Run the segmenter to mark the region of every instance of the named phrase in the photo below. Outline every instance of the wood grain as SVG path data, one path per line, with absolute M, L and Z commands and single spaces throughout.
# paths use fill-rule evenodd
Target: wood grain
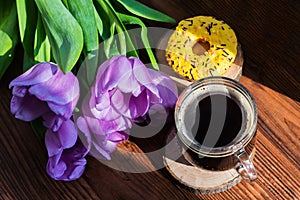
M 0 143 L 1 147 L 0 158 L 0 194 L 2 199 L 138 199 L 142 198 L 151 199 L 266 199 L 296 199 L 300 198 L 299 188 L 300 184 L 299 175 L 299 137 L 300 129 L 299 125 L 300 113 L 300 107 L 299 103 L 247 78 L 242 77 L 241 82 L 250 89 L 256 99 L 259 112 L 257 151 L 254 161 L 259 174 L 258 180 L 251 184 L 243 181 L 231 189 L 218 194 L 202 195 L 190 192 L 172 178 L 165 169 L 147 173 L 135 174 L 122 172 L 109 168 L 93 158 L 88 157 L 88 163 L 85 173 L 79 180 L 71 182 L 61 182 L 55 181 L 48 177 L 45 172 L 46 154 L 43 142 L 34 134 L 28 124 L 15 120 L 9 113 L 8 105 L 10 99 L 9 90 L 1 85 L 2 96 L 0 105 L 1 113 Z M 154 170 L 155 166 L 145 155 L 134 159 L 127 152 L 147 152 L 159 147 L 165 143 L 161 140 L 165 135 L 155 136 L 153 142 L 151 138 L 145 140 L 135 139 L 135 143 L 130 141 L 123 143 L 115 153 L 127 160 L 126 164 L 133 167 L 140 166 Z
M 258 180 L 251 184 L 243 181 L 233 188 L 221 193 L 209 195 L 195 194 L 186 189 L 172 178 L 166 169 L 145 173 L 127 173 L 112 169 L 95 159 L 88 157 L 88 164 L 82 177 L 76 181 L 68 182 L 55 181 L 48 177 L 45 170 L 47 155 L 43 141 L 36 136 L 28 124 L 14 119 L 9 110 L 9 104 L 11 96 L 8 85 L 12 78 L 20 74 L 22 57 L 16 56 L 14 62 L 0 83 L 1 96 L 0 101 L 0 199 L 162 199 L 300 199 L 300 173 L 299 169 L 300 155 L 300 95 L 299 90 L 300 86 L 299 55 L 299 22 L 300 12 L 299 1 L 291 0 L 276 0 L 272 1 L 262 0 L 241 1 L 237 0 L 203 0 L 199 1 L 185 0 L 166 0 L 162 1 L 142 0 L 147 5 L 164 12 L 178 20 L 195 15 L 204 14 L 216 16 L 224 20 L 235 29 L 244 52 L 244 75 L 241 81 L 254 95 L 259 110 L 257 150 L 254 162 L 259 174 Z M 137 152 L 149 152 L 164 145 L 165 133 L 161 134 L 147 139 L 133 138 L 120 146 L 120 150 L 115 153 L 127 160 L 127 165 L 134 167 L 142 167 L 153 170 L 157 164 L 144 155 L 132 160 L 126 151 Z M 146 22 L 150 25 L 171 26 L 155 22 Z

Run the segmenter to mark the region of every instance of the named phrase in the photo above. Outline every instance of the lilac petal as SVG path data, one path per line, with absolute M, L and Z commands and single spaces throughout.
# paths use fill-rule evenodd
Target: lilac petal
M 163 100 L 162 100 L 161 96 L 156 96 L 158 95 L 154 94 L 149 90 L 147 90 L 147 95 L 149 96 L 149 100 L 148 101 L 152 104 L 158 104 L 162 103 Z M 159 93 L 160 95 L 160 92 Z
M 83 106 L 83 111 L 84 115 L 86 115 L 88 114 L 90 117 L 91 115 L 97 118 L 97 119 L 101 119 L 105 117 L 106 114 L 110 108 L 109 106 L 104 106 L 99 108 L 104 110 L 99 110 L 99 109 L 96 107 L 100 105 L 97 105 L 96 102 L 96 97 L 94 95 L 94 91 L 92 88 L 92 92 L 91 97 L 88 104 L 87 105 L 87 101 L 84 102 L 82 108 Z M 104 102 L 104 104 L 109 103 L 110 105 L 109 99 L 108 102 Z M 104 107 L 108 107 L 106 108 L 104 109 Z M 98 103 L 101 104 L 101 102 Z
M 77 140 L 75 144 L 70 148 L 66 148 L 62 150 L 57 154 L 50 157 L 49 158 L 47 165 L 47 171 L 49 175 L 53 178 L 57 180 L 63 180 L 67 181 L 74 180 L 80 177 L 82 174 L 84 170 L 86 163 L 86 159 L 83 157 L 85 157 L 87 153 L 87 149 L 85 148 L 80 140 Z M 61 127 L 68 126 L 68 123 Z
M 108 111 L 102 119 L 106 120 L 107 121 L 111 121 L 116 119 L 120 117 L 121 115 L 120 113 L 116 111 L 113 107 L 110 107 L 108 110 Z
M 149 99 L 149 97 L 146 90 L 142 90 L 144 91 L 137 97 L 133 96 L 131 96 L 129 107 L 130 107 L 130 112 L 132 120 L 133 119 L 142 116 L 146 114 L 149 108 L 150 103 L 148 97 Z
M 117 86 L 119 90 L 123 92 L 124 93 L 138 93 L 140 90 L 140 85 L 135 78 L 132 70 L 124 72 L 122 79 L 120 79 Z
M 70 181 L 78 179 L 83 173 L 85 169 L 85 166 L 87 162 L 85 158 L 83 158 L 75 162 L 74 164 L 76 164 L 76 165 L 72 171 L 69 175 L 68 178 L 63 179 L 69 181 Z
M 63 155 L 62 153 L 61 160 L 62 162 L 66 163 L 67 168 L 64 173 L 61 177 L 58 178 L 61 180 L 65 180 L 67 181 L 74 180 L 80 177 L 82 174 L 85 168 L 86 163 L 87 163 L 85 158 L 84 157 L 86 154 L 86 150 L 80 140 L 76 140 L 78 141 L 76 143 L 72 148 L 64 150 Z
M 111 153 L 116 150 L 116 149 L 118 142 L 108 141 L 107 141 L 105 145 L 104 147 L 103 145 L 103 149 L 108 153 L 109 157 L 108 161 L 109 160 L 112 159 L 110 157 L 110 153 Z
M 102 110 L 107 109 L 110 105 L 110 97 L 108 92 L 105 92 L 100 95 L 101 96 L 95 97 L 96 101 L 96 106 L 97 110 L 101 111 Z
M 22 86 L 14 86 L 12 92 L 13 96 L 20 97 L 24 97 L 27 93 L 28 87 Z
M 72 103 L 76 104 L 79 96 L 79 84 L 77 78 L 70 72 L 66 74 L 64 74 L 59 70 L 57 70 L 57 72 L 52 78 L 47 81 L 33 86 L 29 88 L 29 93 L 30 93 L 34 95 L 38 98 L 43 101 L 53 102 L 60 105 L 64 105 L 70 102 L 75 101 Z
M 109 134 L 116 131 L 117 129 L 118 131 L 118 124 L 113 121 L 100 120 L 99 122 L 100 122 L 101 129 L 102 129 L 104 133 Z
M 48 128 L 55 132 L 58 131 L 62 124 L 65 119 L 62 117 L 57 115 L 51 111 L 49 112 L 48 112 L 42 115 L 42 117 L 44 120 L 43 125 Z
M 116 87 L 119 81 L 123 78 L 124 74 L 125 74 L 132 69 L 131 65 L 126 56 L 115 56 L 108 60 L 103 63 L 99 68 L 103 68 L 106 70 L 104 71 L 101 69 L 102 70 L 98 70 L 96 78 L 96 90 L 99 91 L 111 90 L 111 89 Z
M 13 87 L 14 86 L 30 86 L 48 81 L 56 72 L 58 68 L 57 66 L 51 63 L 48 63 L 45 62 L 37 64 L 21 75 L 15 79 L 10 83 L 9 88 Z
M 50 110 L 46 103 L 40 101 L 36 98 L 35 97 L 30 95 L 26 95 L 26 96 L 22 98 L 14 96 L 12 98 L 10 105 L 10 109 L 12 114 L 15 115 L 16 118 L 25 121 L 31 121 L 39 117 Z
M 139 84 L 144 86 L 148 89 L 154 94 L 158 97 L 159 97 L 159 93 L 152 80 L 147 68 L 145 66 L 139 59 L 133 57 L 129 59 L 132 63 L 133 67 L 133 72 L 136 79 L 139 83 Z M 140 93 L 132 93 L 136 96 Z
M 122 116 L 121 115 L 119 119 L 118 117 L 115 121 L 114 119 L 114 123 L 118 126 L 117 127 L 115 130 L 119 131 L 123 131 L 131 128 L 132 126 L 132 124 L 130 118 Z
M 54 165 L 52 160 L 56 158 L 49 158 L 46 168 L 46 170 L 50 177 L 56 180 L 60 180 L 60 178 L 65 172 L 67 168 L 66 163 L 62 162 L 60 162 Z
M 160 85 L 167 88 L 171 91 L 177 96 L 178 96 L 178 90 L 176 85 L 175 82 L 166 75 L 163 73 L 155 70 L 149 69 L 149 72 L 153 82 L 154 82 L 155 85 Z
M 113 142 L 121 142 L 127 139 L 128 139 L 128 135 L 124 132 L 113 132 L 115 133 L 111 133 L 108 138 L 108 140 L 112 141 Z
M 92 99 L 95 100 L 95 98 L 92 98 L 90 92 L 88 92 L 84 98 L 82 103 L 81 108 L 83 115 L 83 116 L 94 117 L 95 117 L 93 113 L 92 112 L 92 108 L 94 108 L 97 112 L 97 108 L 96 110 L 94 106 L 97 105 L 93 103 L 92 100 Z
M 77 130 L 73 121 L 72 120 L 68 120 L 64 122 L 63 123 L 57 133 L 61 144 L 64 149 L 69 148 L 70 148 L 75 145 L 77 139 L 78 133 L 77 135 Z
M 126 117 L 120 116 L 120 117 L 114 120 L 110 121 L 102 120 L 100 121 L 100 125 L 103 131 L 104 132 L 108 134 L 109 134 L 116 131 L 123 131 L 128 129 L 132 127 L 131 120 Z
M 112 63 L 117 62 L 115 61 L 119 59 L 119 56 L 114 56 L 104 62 L 98 67 L 95 83 L 95 90 L 97 90 L 101 91 L 105 88 L 99 87 L 98 86 L 98 85 L 101 86 L 103 85 L 99 85 L 99 82 L 103 75 L 107 69 L 108 68 L 109 68 Z
M 68 103 L 64 105 L 59 105 L 55 103 L 51 102 L 48 102 L 48 105 L 51 110 L 57 115 L 62 116 L 66 119 L 68 119 L 72 116 L 74 108 L 75 108 L 75 106 L 77 105 L 72 102 Z
M 53 130 L 49 129 L 46 131 L 45 138 L 45 144 L 48 152 L 48 156 L 51 157 L 57 155 L 61 152 L 62 152 L 63 148 L 58 137 L 57 138 L 57 133 L 51 131 Z
M 110 160 L 111 158 L 109 154 L 112 151 L 108 151 L 106 145 L 107 141 L 106 134 L 100 134 L 97 132 L 91 132 L 91 127 L 89 126 L 94 126 L 96 121 L 91 118 L 84 117 L 79 117 L 77 121 L 78 128 L 82 131 L 85 137 L 88 144 L 89 153 L 94 157 L 98 159 L 103 159 Z M 100 125 L 98 122 L 97 127 L 102 127 L 103 124 L 100 121 Z M 114 149 L 113 147 L 108 149 L 110 149 L 110 150 Z
M 105 135 L 105 133 L 103 131 L 101 126 L 100 125 L 100 120 L 99 120 L 95 118 L 86 117 L 86 121 L 89 129 L 92 133 L 95 133 L 99 135 Z
M 112 151 L 108 151 L 102 147 L 105 145 L 101 145 L 101 146 L 97 144 L 94 144 L 93 147 L 94 147 L 94 151 L 92 151 L 92 155 L 97 158 L 101 158 L 101 157 L 107 160 L 111 160 L 110 153 L 111 152 L 114 150 L 114 148 L 111 148 Z M 100 153 L 100 157 L 99 155 Z
M 77 130 L 74 124 L 71 120 L 70 120 L 63 122 L 63 123 L 58 131 L 59 132 L 53 132 L 52 130 L 48 129 L 45 136 L 45 142 L 48 153 L 48 156 L 51 157 L 57 154 L 60 150 L 68 148 L 71 148 L 75 143 L 77 139 Z
M 120 90 L 116 90 L 114 94 L 111 97 L 111 103 L 114 109 L 119 113 L 125 116 L 131 117 L 130 116 L 129 107 L 129 102 L 132 95 L 132 94 L 129 93 L 129 94 L 122 93 Z
M 83 117 L 79 117 L 76 122 L 77 126 L 82 133 L 80 138 L 84 146 L 87 150 L 87 152 L 90 151 L 92 143 L 91 135 L 89 129 L 88 125 L 85 118 Z
M 163 100 L 163 105 L 166 107 L 174 107 L 175 104 L 177 100 L 178 94 L 178 92 L 176 84 L 168 77 L 161 72 L 149 69 L 149 72 L 151 76 L 153 81 L 157 86 L 160 95 Z
M 138 58 L 133 57 L 129 58 L 130 62 L 131 62 L 134 76 L 139 83 L 143 85 L 152 84 L 152 81 L 147 68 Z
M 161 86 L 162 85 L 158 85 L 157 88 L 159 89 L 160 93 L 160 95 L 162 99 L 163 100 L 162 105 L 167 108 L 174 108 L 175 105 L 178 97 L 176 93 L 175 95 L 174 91 L 171 91 L 169 88 Z M 151 103 L 153 103 L 152 101 Z

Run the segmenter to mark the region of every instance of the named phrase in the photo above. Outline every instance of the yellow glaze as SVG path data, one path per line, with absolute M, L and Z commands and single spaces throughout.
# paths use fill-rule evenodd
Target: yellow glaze
M 237 39 L 233 30 L 224 22 L 216 19 L 210 16 L 198 16 L 196 17 L 190 18 L 180 21 L 174 32 L 169 39 L 168 45 L 166 49 L 166 58 L 168 63 L 176 72 L 190 80 L 196 80 L 210 76 L 216 76 L 225 74 L 228 69 L 234 61 L 237 54 Z M 200 55 L 193 53 L 193 47 L 198 41 L 207 42 L 210 44 L 209 50 Z

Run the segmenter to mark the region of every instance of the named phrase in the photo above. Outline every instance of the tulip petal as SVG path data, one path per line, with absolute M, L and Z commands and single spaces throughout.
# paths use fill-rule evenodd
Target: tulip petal
M 56 180 L 60 180 L 60 177 L 63 176 L 63 175 L 67 168 L 66 163 L 62 162 L 58 162 L 57 164 L 54 164 L 55 160 L 57 156 L 56 156 L 49 158 L 46 168 L 46 170 L 50 177 Z
M 59 70 L 57 70 L 57 72 L 52 78 L 45 82 L 35 85 L 29 88 L 29 93 L 34 95 L 39 99 L 43 101 L 53 102 L 54 103 L 60 105 L 64 105 L 70 102 L 74 101 L 73 104 L 76 104 L 79 96 L 79 84 L 77 78 L 70 72 L 66 74 L 64 74 Z
M 100 70 L 99 69 L 96 78 L 96 90 L 99 91 L 106 91 L 116 87 L 119 81 L 123 78 L 124 74 L 125 74 L 132 69 L 130 63 L 126 57 L 124 56 L 116 56 L 104 62 L 99 68 L 104 68 L 105 70 L 106 71 Z
M 85 158 L 83 158 L 81 159 L 76 161 L 74 169 L 72 170 L 68 177 L 69 178 L 67 178 L 63 180 L 67 180 L 69 181 L 78 179 L 83 173 L 85 169 L 85 166 L 87 162 Z
M 94 99 L 96 99 L 96 106 L 97 110 L 101 111 L 102 110 L 107 109 L 110 105 L 110 99 L 109 92 L 104 92 L 102 93 Z
M 77 139 L 78 133 L 77 135 L 77 130 L 73 121 L 72 120 L 68 120 L 64 122 L 63 122 L 60 128 L 57 133 L 58 133 L 58 135 L 61 145 L 64 149 L 70 148 L 75 145 Z
M 48 128 L 55 132 L 58 131 L 62 124 L 65 119 L 62 117 L 57 115 L 51 111 L 46 113 L 41 117 L 44 119 L 43 125 Z
M 20 119 L 24 121 L 31 121 L 41 116 L 50 110 L 46 103 L 42 102 L 33 96 L 29 95 L 26 95 L 26 96 L 22 98 L 15 96 L 13 96 L 10 105 L 10 109 L 12 114 L 18 119 Z
M 81 132 L 82 133 L 84 134 L 80 134 L 80 138 L 83 144 L 87 150 L 87 152 L 90 151 L 92 143 L 91 140 L 91 136 L 88 125 L 85 118 L 83 117 L 79 117 L 76 122 L 77 126 Z
M 140 92 L 140 85 L 135 78 L 133 73 L 132 69 L 129 71 L 124 71 L 124 73 L 122 77 L 118 82 L 118 86 L 117 84 L 118 89 L 124 93 L 132 93 L 136 94 Z
M 95 157 L 99 159 L 103 159 L 103 158 L 107 160 L 111 160 L 110 154 L 109 153 L 111 152 L 109 152 L 102 147 L 104 147 L 103 143 L 102 145 L 98 145 L 97 143 L 92 143 L 94 144 L 92 149 L 90 153 Z
M 132 95 L 133 94 L 127 93 L 122 93 L 120 89 L 119 91 L 118 88 L 113 95 L 112 94 L 110 101 L 111 99 L 111 104 L 114 109 L 119 113 L 122 115 L 130 117 L 130 113 L 128 107 L 129 109 L 129 102 Z
M 28 87 L 24 86 L 14 86 L 12 92 L 13 96 L 20 97 L 25 97 L 25 96 L 27 93 Z
M 145 87 L 149 90 L 155 95 L 159 98 L 159 92 L 156 87 L 152 80 L 147 68 L 145 66 L 139 59 L 131 57 L 130 59 L 133 65 L 133 72 L 136 79 L 139 83 L 141 85 Z M 136 96 L 138 95 L 136 93 L 132 93 Z
M 131 118 L 134 119 L 138 117 L 142 116 L 146 114 L 149 108 L 150 103 L 148 99 L 150 97 L 147 95 L 147 91 L 144 89 L 142 93 L 139 96 L 135 97 L 136 96 L 131 96 L 130 102 L 129 105 L 130 110 Z
M 163 105 L 170 108 L 174 106 L 177 100 L 178 94 L 178 92 L 176 84 L 168 77 L 161 72 L 149 69 L 149 72 L 152 79 L 155 84 L 156 84 L 159 91 L 160 96 L 163 100 Z
M 64 105 L 59 105 L 55 103 L 51 102 L 48 102 L 48 105 L 51 110 L 57 115 L 62 116 L 66 119 L 69 119 L 72 115 L 74 109 L 76 105 L 72 102 L 68 103 Z
M 47 81 L 57 72 L 58 68 L 57 66 L 51 63 L 48 63 L 44 62 L 35 65 L 27 71 L 15 79 L 9 84 L 9 88 L 13 87 L 14 86 L 30 86 L 45 82 Z
M 128 139 L 128 134 L 127 134 L 124 132 L 113 132 L 115 133 L 111 133 L 108 138 L 108 140 L 112 141 L 113 142 L 120 142 L 125 140 Z
M 45 144 L 48 152 L 48 156 L 51 157 L 56 155 L 63 150 L 62 146 L 58 137 L 57 136 L 57 132 L 52 132 L 51 128 L 46 131 L 45 138 Z

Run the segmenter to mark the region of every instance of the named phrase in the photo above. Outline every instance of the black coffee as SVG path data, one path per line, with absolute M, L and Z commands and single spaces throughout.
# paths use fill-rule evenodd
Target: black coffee
M 210 147 L 221 147 L 226 145 L 233 141 L 238 134 L 241 128 L 242 124 L 242 113 L 241 109 L 237 103 L 232 99 L 226 95 L 218 94 L 214 94 L 201 99 L 198 105 L 199 112 L 196 112 L 196 120 L 194 125 L 192 128 L 192 132 L 196 141 L 205 146 Z

